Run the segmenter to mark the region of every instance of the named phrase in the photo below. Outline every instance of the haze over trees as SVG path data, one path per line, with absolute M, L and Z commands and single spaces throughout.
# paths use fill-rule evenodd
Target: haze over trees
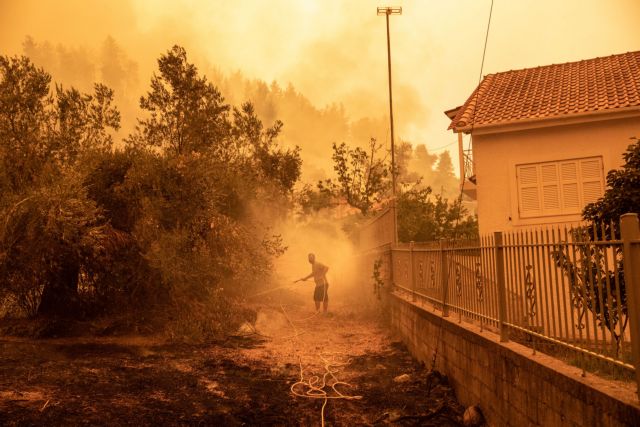
M 0 213 L 6 220 L 0 224 L 0 296 L 27 314 L 84 318 L 130 309 L 160 312 L 176 328 L 197 325 L 197 334 L 209 334 L 227 315 L 224 301 L 249 291 L 249 287 L 267 277 L 273 259 L 286 249 L 271 227 L 287 216 L 295 205 L 304 216 L 344 204 L 352 207 L 351 225 L 374 213 L 389 195 L 390 176 L 385 117 L 353 120 L 339 103 L 318 108 L 292 86 L 247 79 L 239 72 L 227 75 L 206 66 L 210 79 L 188 59 L 185 49 L 175 46 L 161 56 L 147 88 L 143 88 L 138 66 L 111 36 L 95 51 L 80 47 L 57 46 L 27 38 L 23 45 L 26 57 L 0 58 Z M 403 191 L 398 205 L 407 210 L 403 239 L 438 239 L 450 224 L 456 204 L 446 202 L 458 190 L 449 153 L 430 154 L 425 146 L 402 142 L 398 149 L 398 178 Z
M 152 78 L 148 93 L 140 99 L 140 107 L 147 112 L 121 148 L 115 148 L 113 135 L 120 125 L 120 113 L 113 104 L 114 92 L 104 84 L 96 84 L 91 94 L 57 85 L 52 89 L 50 75 L 25 57 L 0 57 L 0 216 L 5 219 L 0 225 L 0 297 L 12 301 L 26 313 L 81 318 L 111 312 L 158 310 L 175 328 L 188 327 L 196 334 L 211 334 L 229 314 L 223 301 L 242 292 L 268 273 L 271 260 L 284 249 L 278 236 L 272 236 L 264 211 L 277 218 L 290 202 L 293 187 L 299 178 L 301 162 L 298 149 L 282 148 L 277 141 L 282 125 L 281 121 L 265 127 L 249 102 L 236 107 L 227 104 L 218 89 L 197 71 L 182 48 L 175 46 L 158 59 L 158 71 Z
M 368 149 L 357 147 L 349 147 L 346 143 L 333 144 L 333 165 L 337 178 L 319 181 L 315 189 L 306 185 L 298 195 L 298 201 L 305 215 L 345 203 L 356 211 L 345 225 L 347 231 L 353 230 L 354 226 L 374 215 L 392 198 L 392 169 L 387 153 L 375 139 L 371 137 Z M 441 185 L 439 193 L 434 193 L 432 187 L 423 183 L 424 177 L 409 169 L 408 165 L 417 159 L 410 144 L 402 143 L 399 147 L 396 166 L 397 184 L 396 202 L 397 212 L 398 239 L 402 242 L 418 241 L 423 242 L 444 239 L 474 239 L 478 237 L 478 227 L 477 218 L 469 213 L 465 207 L 460 193 L 454 196 L 451 201 L 444 196 L 444 185 Z M 428 168 L 435 183 L 450 181 L 456 182 L 448 153 L 439 156 L 438 166 L 435 170 Z M 425 146 L 418 146 L 419 159 L 424 162 L 433 162 L 435 157 L 427 154 Z
M 302 160 L 301 181 L 314 186 L 317 181 L 335 177 L 332 173 L 332 144 L 345 142 L 352 146 L 367 149 L 370 138 L 375 138 L 381 146 L 387 147 L 389 142 L 388 115 L 384 112 L 375 117 L 359 117 L 355 111 L 347 111 L 339 102 L 321 106 L 315 105 L 291 83 L 274 81 L 270 82 L 249 78 L 240 71 L 225 73 L 215 66 L 205 62 L 200 67 L 200 73 L 207 76 L 224 96 L 228 104 L 238 106 L 247 101 L 251 102 L 258 118 L 265 123 L 272 123 L 279 119 L 286 125 L 281 129 L 279 140 L 283 146 L 290 148 L 300 147 Z M 53 80 L 87 91 L 91 90 L 94 81 L 99 81 L 114 90 L 114 99 L 121 113 L 121 130 L 115 133 L 115 145 L 135 130 L 138 118 L 145 114 L 139 107 L 139 95 L 145 91 L 146 76 L 141 76 L 140 66 L 114 38 L 108 37 L 98 46 L 71 47 L 53 44 L 27 37 L 23 44 L 23 52 L 37 65 L 45 68 L 52 75 Z M 435 193 L 451 198 L 457 195 L 458 187 L 448 153 L 443 151 L 436 155 L 428 152 L 426 146 L 414 140 L 415 148 L 407 151 L 408 168 L 423 177 L 423 183 L 432 187 Z M 439 162 L 442 156 L 449 158 Z M 400 142 L 396 150 L 400 151 Z

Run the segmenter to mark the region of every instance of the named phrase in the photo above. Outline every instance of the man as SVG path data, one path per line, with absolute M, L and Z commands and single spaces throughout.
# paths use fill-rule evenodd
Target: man
M 323 309 L 324 313 L 327 313 L 328 307 L 328 286 L 329 286 L 326 275 L 329 269 L 326 265 L 316 261 L 314 253 L 310 253 L 308 256 L 308 260 L 312 267 L 312 271 L 309 275 L 295 281 L 293 282 L 305 281 L 312 277 L 313 277 L 315 282 L 314 299 L 316 310 L 317 312 L 320 308 L 320 303 L 323 302 Z

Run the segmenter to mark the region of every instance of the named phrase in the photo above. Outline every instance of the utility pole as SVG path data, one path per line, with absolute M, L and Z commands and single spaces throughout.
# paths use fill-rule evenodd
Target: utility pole
M 387 46 L 388 60 L 388 75 L 389 97 L 390 124 L 391 144 L 392 181 L 392 192 L 394 199 L 396 195 L 396 178 L 395 155 L 394 128 L 393 113 L 392 88 L 391 62 L 390 43 L 389 20 L 389 15 L 402 15 L 402 7 L 377 7 L 377 15 L 385 15 L 386 21 Z

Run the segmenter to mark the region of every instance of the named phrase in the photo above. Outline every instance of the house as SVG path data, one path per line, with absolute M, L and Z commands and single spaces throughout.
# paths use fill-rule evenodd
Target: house
M 487 75 L 463 105 L 444 113 L 452 120 L 449 129 L 458 134 L 461 163 L 461 177 L 465 194 L 477 198 L 480 232 L 507 231 L 536 225 L 576 223 L 580 220 L 583 207 L 599 198 L 604 193 L 606 172 L 623 164 L 622 155 L 634 136 L 640 138 L 640 51 L 579 61 L 504 72 Z M 469 154 L 462 147 L 462 134 L 470 134 L 473 143 Z

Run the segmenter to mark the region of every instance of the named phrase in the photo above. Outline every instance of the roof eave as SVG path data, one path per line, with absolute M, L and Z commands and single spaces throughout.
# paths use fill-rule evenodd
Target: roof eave
M 444 113 L 449 119 L 454 120 L 457 115 L 459 111 L 463 106 L 461 105 L 454 108 L 444 111 Z
M 456 133 L 462 132 L 468 134 L 472 133 L 476 135 L 507 132 L 538 128 L 566 125 L 605 120 L 621 119 L 631 117 L 640 117 L 640 105 L 615 109 L 610 109 L 563 115 L 562 116 L 522 119 L 505 122 L 485 124 L 473 126 L 465 124 L 463 126 L 451 125 L 450 129 Z

